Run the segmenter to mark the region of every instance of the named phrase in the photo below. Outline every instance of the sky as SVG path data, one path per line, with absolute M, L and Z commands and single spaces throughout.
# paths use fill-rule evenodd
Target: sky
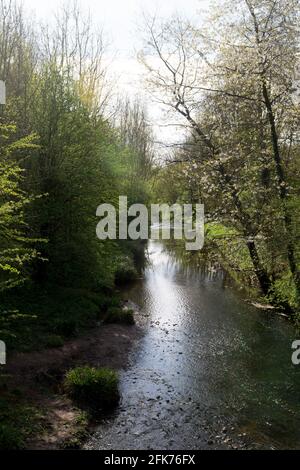
M 92 14 L 94 22 L 100 26 L 104 26 L 104 29 L 111 38 L 116 48 L 124 55 L 132 53 L 136 44 L 136 29 L 139 21 L 139 17 L 142 12 L 158 13 L 160 17 L 168 17 L 177 12 L 181 13 L 189 18 L 193 18 L 196 12 L 206 7 L 210 0 L 77 0 L 85 10 L 89 10 Z M 53 0 L 49 1 L 41 0 L 21 0 L 26 8 L 32 10 L 38 18 L 42 18 L 48 20 L 51 16 L 51 12 L 55 11 L 63 3 L 67 3 L 67 0 Z
M 146 103 L 154 125 L 157 141 L 171 140 L 170 130 L 163 127 L 161 123 L 162 112 L 157 110 L 157 106 L 147 99 L 141 76 L 144 71 L 136 59 L 136 53 L 141 47 L 141 36 L 138 30 L 141 25 L 141 18 L 143 13 L 156 14 L 160 17 L 165 18 L 171 17 L 174 13 L 179 13 L 192 21 L 197 15 L 206 10 L 211 0 L 77 0 L 84 11 L 90 11 L 95 26 L 104 29 L 104 34 L 110 44 L 110 49 L 113 59 L 111 67 L 118 79 L 118 84 L 121 91 L 130 96 L 142 96 Z M 22 0 L 25 10 L 33 13 L 36 18 L 49 22 L 53 13 L 58 9 L 61 4 L 68 3 L 68 0 Z

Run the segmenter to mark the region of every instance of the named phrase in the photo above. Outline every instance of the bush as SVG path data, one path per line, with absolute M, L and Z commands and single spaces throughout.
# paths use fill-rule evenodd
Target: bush
M 135 268 L 133 261 L 129 256 L 124 256 L 126 257 L 120 257 L 118 261 L 118 265 L 115 274 L 115 283 L 121 285 L 130 282 L 137 279 L 138 278 L 138 274 Z
M 129 309 L 127 310 L 123 310 L 122 308 L 114 307 L 110 307 L 107 312 L 107 315 L 105 321 L 107 323 L 116 323 L 130 325 L 134 325 L 135 321 L 134 318 L 133 311 Z
M 271 292 L 269 297 L 272 302 L 280 307 L 286 308 L 288 305 L 297 312 L 298 307 L 299 308 L 297 296 L 297 291 L 291 273 L 286 273 L 279 279 L 275 281 Z
M 64 344 L 64 340 L 61 336 L 57 335 L 49 335 L 46 339 L 46 346 L 49 348 L 58 348 L 63 346 Z
M 100 408 L 104 410 L 111 408 L 118 404 L 120 397 L 118 387 L 119 378 L 116 372 L 112 370 L 104 368 L 97 369 L 86 366 L 72 369 L 67 373 L 64 382 L 64 388 L 67 394 L 78 403 L 89 406 Z

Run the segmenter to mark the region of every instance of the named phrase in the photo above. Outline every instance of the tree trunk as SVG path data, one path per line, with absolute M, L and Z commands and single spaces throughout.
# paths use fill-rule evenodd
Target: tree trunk
M 289 266 L 297 291 L 298 298 L 300 298 L 300 271 L 298 270 L 293 240 L 290 238 L 293 231 L 293 226 L 291 217 L 287 205 L 288 194 L 287 193 L 285 177 L 283 167 L 280 151 L 275 119 L 271 102 L 269 96 L 267 87 L 264 78 L 262 87 L 264 100 L 267 111 L 270 126 L 272 146 L 277 178 L 279 186 L 279 195 L 283 212 L 285 229 L 287 240 L 287 255 Z
M 260 287 L 264 295 L 266 296 L 269 294 L 271 286 L 271 282 L 267 273 L 263 267 L 262 267 L 256 246 L 254 241 L 247 241 L 247 245 L 249 252 L 254 268 L 255 273 L 260 285 Z

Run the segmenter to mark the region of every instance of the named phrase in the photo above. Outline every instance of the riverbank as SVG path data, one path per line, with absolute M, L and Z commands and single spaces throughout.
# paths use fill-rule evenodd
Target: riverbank
M 126 372 L 120 374 L 121 406 L 99 426 L 85 444 L 84 449 L 105 450 L 122 450 L 155 449 L 172 451 L 178 449 L 192 450 L 200 449 L 291 449 L 300 447 L 300 405 L 297 397 L 300 384 L 299 369 L 291 363 L 291 346 L 295 336 L 295 327 L 283 317 L 274 314 L 273 310 L 259 309 L 245 302 L 242 293 L 227 286 L 224 271 L 210 269 L 188 263 L 162 242 L 149 241 L 149 261 L 143 278 L 127 288 L 126 296 L 139 306 L 146 319 L 145 332 L 134 353 Z
M 12 408 L 18 409 L 26 422 L 25 438 L 24 447 L 28 449 L 46 449 L 71 448 L 78 447 L 90 428 L 95 424 L 85 412 L 75 406 L 69 398 L 62 392 L 61 384 L 66 371 L 76 366 L 87 365 L 94 367 L 107 367 L 118 371 L 127 367 L 129 354 L 135 343 L 142 337 L 143 329 L 138 313 L 135 313 L 135 325 L 111 324 L 103 324 L 87 332 L 82 336 L 68 341 L 61 347 L 26 353 L 16 353 L 8 358 L 7 366 L 2 368 L 2 382 L 1 386 L 3 390 L 2 399 L 6 398 Z
M 249 305 L 239 291 L 228 287 L 224 271 L 186 263 L 163 243 L 150 241 L 148 249 L 149 261 L 144 272 L 144 276 L 122 289 L 122 297 L 132 301 L 125 304 L 127 311 L 135 310 L 136 325 L 104 324 L 89 330 L 77 339 L 68 340 L 64 346 L 27 354 L 16 353 L 10 360 L 6 372 L 14 379 L 8 379 L 8 387 L 14 397 L 9 408 L 15 411 L 15 402 L 19 407 L 24 397 L 32 428 L 26 439 L 26 447 L 32 449 L 81 448 L 99 450 L 133 450 L 144 449 L 175 450 L 180 448 L 188 450 L 205 449 L 297 449 L 300 441 L 300 405 L 297 399 L 300 382 L 299 370 L 291 362 L 291 345 L 296 336 L 293 325 L 264 305 Z M 83 365 L 112 368 L 119 371 L 121 402 L 112 414 L 103 417 L 97 422 L 75 406 L 62 392 L 61 385 L 65 372 L 70 368 Z M 120 311 L 112 308 L 110 314 Z M 11 421 L 18 418 L 16 412 Z

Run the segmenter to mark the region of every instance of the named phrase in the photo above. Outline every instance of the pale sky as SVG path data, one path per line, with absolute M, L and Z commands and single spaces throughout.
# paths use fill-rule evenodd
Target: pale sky
M 119 77 L 118 81 L 120 90 L 130 96 L 143 96 L 148 108 L 150 116 L 155 124 L 155 132 L 158 140 L 170 140 L 170 130 L 160 126 L 160 113 L 147 98 L 141 77 L 143 70 L 136 60 L 136 53 L 141 47 L 141 36 L 138 29 L 141 24 L 142 12 L 153 14 L 163 18 L 171 17 L 174 13 L 178 13 L 192 20 L 206 10 L 211 0 L 77 0 L 83 11 L 91 11 L 93 21 L 96 27 L 102 28 L 105 36 L 111 44 L 111 52 L 114 56 L 112 69 Z M 46 22 L 51 22 L 51 17 L 61 4 L 68 3 L 68 0 L 20 0 L 27 12 L 32 11 L 35 17 Z
M 127 55 L 133 52 L 136 45 L 136 30 L 140 15 L 144 11 L 151 13 L 156 13 L 162 17 L 168 17 L 177 12 L 187 17 L 192 19 L 198 11 L 205 9 L 210 0 L 77 0 L 84 10 L 89 10 L 92 14 L 94 23 L 103 26 L 108 36 L 110 36 L 116 48 L 122 53 Z M 59 6 L 63 3 L 68 3 L 68 0 L 21 0 L 25 7 L 34 11 L 37 17 L 49 20 L 52 12 L 56 11 Z

